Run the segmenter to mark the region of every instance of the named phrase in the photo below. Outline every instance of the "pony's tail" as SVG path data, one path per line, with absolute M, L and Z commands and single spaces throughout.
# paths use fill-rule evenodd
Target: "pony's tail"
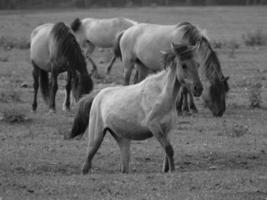
M 94 95 L 90 94 L 85 96 L 80 100 L 78 110 L 75 117 L 71 132 L 69 135 L 68 139 L 70 139 L 74 138 L 79 135 L 83 135 L 87 128 L 89 123 L 89 117 L 92 104 L 92 103 L 94 99 Z
M 122 32 L 118 33 L 115 39 L 114 46 L 114 50 L 113 48 L 114 52 L 114 55 L 118 58 L 122 59 L 122 57 L 120 45 L 120 41 L 122 36 L 123 36 L 124 32 L 123 30 Z
M 32 64 L 34 67 L 39 69 L 40 76 L 39 77 L 40 90 L 45 103 L 48 104 L 49 104 L 50 89 L 49 84 L 49 79 L 48 72 L 45 71 L 38 67 L 34 61 L 32 59 Z

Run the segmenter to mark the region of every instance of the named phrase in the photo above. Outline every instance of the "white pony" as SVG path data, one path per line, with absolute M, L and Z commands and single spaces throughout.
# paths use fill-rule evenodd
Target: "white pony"
M 94 51 L 95 47 L 106 48 L 112 48 L 114 44 L 117 34 L 124 30 L 125 30 L 134 25 L 138 23 L 130 19 L 121 17 L 116 17 L 118 18 L 103 19 L 89 18 L 85 18 L 81 20 L 77 18 L 71 23 L 71 27 L 76 36 L 76 37 L 79 42 L 81 46 L 86 48 L 86 55 L 89 60 L 93 66 L 93 70 L 97 72 L 97 67 L 93 60 L 92 61 L 91 55 Z M 107 73 L 109 73 L 112 66 L 116 59 L 114 55 L 112 59 L 108 65 L 107 69 Z
M 121 155 L 121 172 L 129 172 L 130 144 L 130 140 L 144 140 L 153 136 L 159 141 L 166 154 L 164 161 L 163 168 L 163 172 L 172 171 L 175 169 L 173 157 L 174 152 L 169 139 L 169 132 L 172 127 L 175 118 L 175 105 L 178 92 L 181 86 L 184 85 L 193 92 L 194 96 L 200 96 L 203 88 L 198 75 L 196 62 L 194 61 L 190 47 L 182 44 L 172 44 L 171 50 L 164 53 L 163 63 L 165 70 L 150 76 L 138 84 L 126 86 L 109 87 L 102 90 L 93 98 L 88 95 L 87 108 L 91 109 L 89 118 L 88 139 L 88 153 L 82 169 L 83 174 L 88 173 L 91 167 L 91 162 L 95 154 L 100 146 L 107 131 L 114 137 L 120 147 Z M 71 138 L 75 136 L 74 134 L 81 134 L 81 129 L 72 128 L 78 132 L 71 134 Z M 82 123 L 77 124 L 87 124 Z

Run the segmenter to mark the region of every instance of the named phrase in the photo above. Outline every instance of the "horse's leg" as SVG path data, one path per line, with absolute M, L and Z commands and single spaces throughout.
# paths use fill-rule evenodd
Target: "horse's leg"
M 71 74 L 71 73 L 69 70 L 67 73 L 67 83 L 65 87 L 66 91 L 65 98 L 63 105 L 63 110 L 65 111 L 69 111 L 70 109 L 70 99 L 71 83 L 71 77 L 72 79 Z
M 167 158 L 169 167 L 169 171 L 172 172 L 175 170 L 174 159 L 173 160 L 174 151 L 172 145 L 171 145 L 169 140 L 167 136 L 167 133 L 164 133 L 162 127 L 156 122 L 154 123 L 150 123 L 149 128 L 153 134 L 157 139 L 165 151 Z
M 149 69 L 143 64 L 142 63 L 138 63 L 137 65 L 138 77 L 138 82 L 140 82 L 146 78 L 149 73 Z
M 185 87 L 184 86 L 183 95 L 183 100 L 182 111 L 186 112 L 184 113 L 189 113 L 188 98 L 188 93 L 189 93 L 187 88 Z
M 102 127 L 97 121 L 96 116 L 92 116 L 94 117 L 90 118 L 89 126 L 88 131 L 88 150 L 87 156 L 82 168 L 82 174 L 87 174 L 91 168 L 91 163 L 93 158 L 100 146 L 104 138 L 105 134 L 105 132 Z
M 198 111 L 196 106 L 194 102 L 193 96 L 191 92 L 189 92 L 188 95 L 189 95 L 189 99 L 190 109 L 191 109 L 193 113 L 197 113 Z
M 179 91 L 178 94 L 177 101 L 176 102 L 176 106 L 177 114 L 180 115 L 182 114 L 182 110 L 183 96 L 184 98 L 183 94 L 184 86 L 182 86 Z
M 37 107 L 37 97 L 39 85 L 39 69 L 35 66 L 33 66 L 33 70 L 32 73 L 34 82 L 33 84 L 34 92 L 34 96 L 32 106 L 32 110 L 33 112 L 36 111 Z
M 138 83 L 139 72 L 137 68 L 136 67 L 133 81 L 134 84 Z
M 136 64 L 132 61 L 128 61 L 128 60 L 124 62 L 124 85 L 129 85 L 132 71 L 134 67 L 134 64 Z
M 93 69 L 92 71 L 95 73 L 97 73 L 98 70 L 96 65 L 94 61 L 92 60 L 91 56 L 94 51 L 95 47 L 95 45 L 90 42 L 89 43 L 88 41 L 87 46 L 88 44 L 86 52 L 86 56 L 92 65 Z
M 121 162 L 120 169 L 122 173 L 128 173 L 129 171 L 130 154 L 130 140 L 123 138 L 118 137 L 115 133 L 112 133 L 112 135 L 118 144 L 120 149 L 121 158 Z
M 165 155 L 163 161 L 162 172 L 168 172 L 169 171 L 169 167 L 168 158 L 166 154 Z
M 107 68 L 107 72 L 105 73 L 109 74 L 114 63 L 116 59 L 116 57 L 117 56 L 113 55 L 112 59 L 108 65 Z
M 51 84 L 50 99 L 49 112 L 51 113 L 55 112 L 55 103 L 56 93 L 58 89 L 58 85 L 57 80 L 58 73 L 53 70 L 52 69 L 51 76 L 51 81 L 50 86 Z

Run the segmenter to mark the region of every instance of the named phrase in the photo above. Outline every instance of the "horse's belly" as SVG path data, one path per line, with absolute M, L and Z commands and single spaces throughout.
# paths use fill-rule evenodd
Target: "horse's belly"
M 125 138 L 132 140 L 144 140 L 153 136 L 151 132 L 148 128 L 132 122 L 128 122 L 130 121 L 114 118 L 109 120 L 109 126 L 108 126 L 114 133 L 120 137 Z

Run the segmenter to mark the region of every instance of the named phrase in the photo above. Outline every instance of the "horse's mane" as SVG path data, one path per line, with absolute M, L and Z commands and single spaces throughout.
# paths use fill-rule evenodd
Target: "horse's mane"
M 188 41 L 190 45 L 196 45 L 196 46 L 200 45 L 205 44 L 209 50 L 209 52 L 207 52 L 204 65 L 206 74 L 209 80 L 220 80 L 224 77 L 222 72 L 220 63 L 217 55 L 215 51 L 213 50 L 207 37 L 202 30 L 188 22 L 183 22 L 177 25 L 177 27 L 181 28 L 183 31 L 183 40 L 187 40 Z
M 71 67 L 75 69 L 81 73 L 86 73 L 88 74 L 86 66 L 86 62 L 81 50 L 81 49 L 75 37 L 71 32 L 69 27 L 66 26 L 63 22 L 59 22 L 54 25 L 51 31 L 51 33 L 57 45 L 57 53 L 56 58 L 59 58 L 64 57 L 68 62 L 70 66 Z
M 76 32 L 78 29 L 79 31 L 79 29 L 81 25 L 82 24 L 80 19 L 78 18 L 76 18 L 71 24 L 70 26 L 73 31 Z

